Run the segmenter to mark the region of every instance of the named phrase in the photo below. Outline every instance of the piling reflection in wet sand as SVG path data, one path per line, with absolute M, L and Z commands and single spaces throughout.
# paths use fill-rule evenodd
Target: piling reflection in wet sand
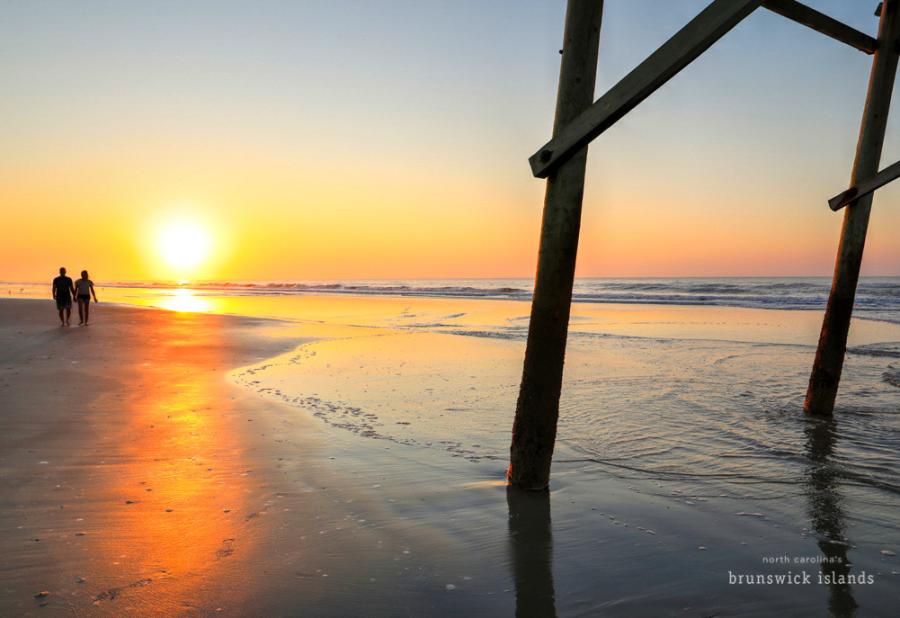
M 831 459 L 837 438 L 837 425 L 833 418 L 809 418 L 805 427 L 807 456 L 809 460 L 805 489 L 808 501 L 808 512 L 812 531 L 818 535 L 818 544 L 826 559 L 821 566 L 822 577 L 829 580 L 829 598 L 828 602 L 829 616 L 851 617 L 856 615 L 857 604 L 850 584 L 840 582 L 850 574 L 851 568 L 847 555 L 850 543 L 845 534 L 846 525 L 836 465 Z
M 529 492 L 507 487 L 508 517 L 512 571 L 516 589 L 516 618 L 556 618 L 555 593 L 552 569 L 552 542 L 550 492 Z

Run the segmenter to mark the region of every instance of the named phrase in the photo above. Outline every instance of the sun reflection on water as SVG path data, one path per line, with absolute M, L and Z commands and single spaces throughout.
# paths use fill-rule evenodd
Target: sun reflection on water
M 158 303 L 161 308 L 176 312 L 191 313 L 204 313 L 212 311 L 212 303 L 207 299 L 199 296 L 192 290 L 184 288 L 179 288 L 171 290 L 171 294 L 160 299 Z
M 105 493 L 117 496 L 116 517 L 107 523 L 103 536 L 97 536 L 92 552 L 96 557 L 94 579 L 105 583 L 93 599 L 93 605 L 109 611 L 124 599 L 141 614 L 167 614 L 159 608 L 196 596 L 200 582 L 217 580 L 234 551 L 247 551 L 252 541 L 241 527 L 248 489 L 233 429 L 225 419 L 230 411 L 219 380 L 204 378 L 223 364 L 221 334 L 216 328 L 206 328 L 198 317 L 188 314 L 172 319 L 149 319 L 145 334 L 152 344 L 138 373 L 131 375 L 117 401 L 127 421 L 117 448 L 117 470 L 104 485 Z M 175 300 L 198 301 L 190 295 L 178 295 Z

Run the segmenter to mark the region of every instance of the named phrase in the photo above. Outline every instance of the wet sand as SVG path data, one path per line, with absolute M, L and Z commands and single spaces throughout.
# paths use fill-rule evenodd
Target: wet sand
M 659 488 L 666 478 L 633 478 L 587 461 L 556 460 L 550 494 L 509 493 L 503 483 L 503 458 L 469 459 L 384 439 L 370 439 L 315 418 L 315 410 L 286 404 L 237 385 L 232 377 L 266 365 L 277 355 L 317 346 L 313 338 L 332 336 L 345 347 L 341 357 L 348 366 L 372 343 L 346 338 L 347 330 L 253 319 L 98 305 L 90 328 L 55 328 L 52 305 L 45 301 L 0 301 L 0 552 L 0 615 L 90 615 L 533 616 L 883 615 L 892 615 L 900 596 L 895 539 L 879 537 L 880 528 L 860 518 L 853 486 L 827 465 L 838 436 L 832 423 L 809 424 L 805 434 L 809 471 L 787 499 L 750 511 L 740 496 L 667 495 Z M 873 574 L 873 584 L 730 585 L 728 572 L 771 574 L 791 570 L 811 574 Z M 852 560 L 853 568 L 763 563 L 763 558 L 782 556 Z M 370 381 L 373 394 L 393 384 L 372 367 L 356 373 Z M 324 392 L 327 382 L 299 373 L 311 382 L 302 390 Z M 469 348 L 460 346 L 458 366 L 472 363 Z M 366 392 L 359 385 L 348 394 L 356 405 Z
M 195 610 L 201 614 L 238 602 L 247 590 L 235 556 L 246 556 L 261 528 L 251 520 L 272 496 L 271 480 L 253 474 L 261 459 L 259 432 L 247 429 L 266 407 L 221 379 L 229 367 L 288 348 L 297 341 L 266 339 L 251 334 L 257 324 L 249 320 L 98 306 L 91 327 L 54 327 L 51 307 L 40 301 L 0 302 L 0 392 L 4 402 L 0 425 L 0 540 L 3 552 L 1 614 L 16 615 L 45 611 L 83 615 L 114 615 L 126 611 L 170 615 Z
M 0 301 L 0 396 L 5 401 L 0 423 L 0 615 L 120 616 L 125 615 L 251 615 L 382 616 L 504 611 L 512 606 L 507 570 L 495 564 L 469 595 L 453 595 L 455 584 L 472 581 L 466 570 L 475 558 L 458 539 L 444 531 L 442 509 L 411 514 L 423 502 L 460 491 L 434 481 L 444 473 L 423 474 L 418 463 L 380 447 L 366 449 L 291 408 L 268 401 L 226 380 L 227 370 L 288 350 L 305 339 L 271 321 L 98 305 L 89 328 L 53 326 L 53 307 L 45 301 Z M 506 538 L 505 502 L 497 502 L 502 527 L 490 535 Z M 381 489 L 381 483 L 399 488 L 389 499 Z M 490 484 L 497 499 L 503 499 L 496 483 Z

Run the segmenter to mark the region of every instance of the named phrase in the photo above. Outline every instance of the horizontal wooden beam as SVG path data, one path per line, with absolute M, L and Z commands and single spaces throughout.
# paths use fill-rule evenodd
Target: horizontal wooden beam
M 535 177 L 546 178 L 555 166 L 588 144 L 694 60 L 741 21 L 761 5 L 762 0 L 715 0 L 706 8 L 588 108 L 567 125 L 559 130 L 555 137 L 529 159 Z
M 871 193 L 894 180 L 900 177 L 900 161 L 899 161 L 880 171 L 874 176 L 848 189 L 829 200 L 829 206 L 833 211 L 837 211 L 856 200 Z
M 878 46 L 876 39 L 795 0 L 763 0 L 763 7 L 773 12 L 799 23 L 868 54 L 873 54 Z

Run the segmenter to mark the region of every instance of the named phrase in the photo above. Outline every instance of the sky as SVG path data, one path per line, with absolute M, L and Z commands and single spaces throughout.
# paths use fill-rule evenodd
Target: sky
M 0 247 L 0 281 L 44 280 L 64 264 L 73 272 L 87 267 L 95 280 L 302 280 L 532 276 L 535 266 L 545 183 L 531 175 L 527 158 L 550 138 L 565 7 L 563 0 L 318 0 L 231 2 L 32 1 L 0 3 L 0 193 L 5 235 Z M 842 216 L 827 209 L 827 199 L 847 187 L 872 58 L 761 8 L 601 137 L 590 147 L 578 276 L 831 275 Z M 705 6 L 702 0 L 606 0 L 598 72 L 598 97 Z M 876 193 L 862 274 L 900 276 L 900 182 Z M 807 3 L 870 34 L 876 33 L 875 1 L 811 0 Z M 900 110 L 892 114 L 881 167 L 900 159 Z

